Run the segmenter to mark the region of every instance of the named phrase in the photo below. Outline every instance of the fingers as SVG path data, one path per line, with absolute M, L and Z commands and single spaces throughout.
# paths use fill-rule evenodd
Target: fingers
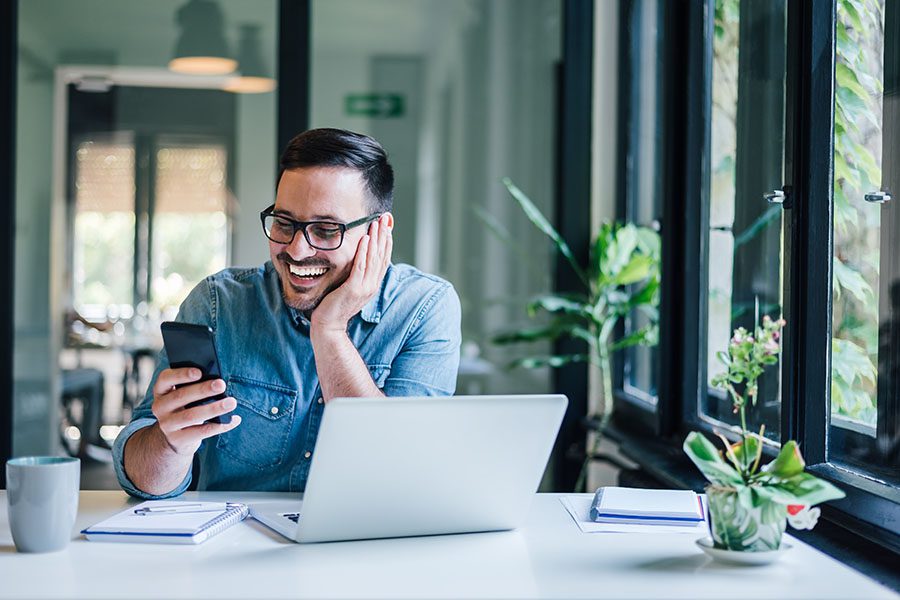
M 238 415 L 233 415 L 230 422 L 222 424 L 214 423 L 208 423 L 189 428 L 187 431 L 196 436 L 201 440 L 221 434 L 236 428 L 241 422 L 241 417 Z
M 187 408 L 172 413 L 167 420 L 167 425 L 171 430 L 184 429 L 196 425 L 200 425 L 213 418 L 228 414 L 236 408 L 237 404 L 235 399 L 229 397 L 209 403 Z
M 200 370 L 195 368 L 180 368 L 174 369 L 171 368 L 161 371 L 154 386 L 153 390 L 154 396 L 158 396 L 167 393 L 172 390 L 178 385 L 199 380 L 201 376 Z
M 370 231 L 371 238 L 368 245 L 365 275 L 363 283 L 365 290 L 375 293 L 388 267 L 392 250 L 392 237 L 391 233 L 392 217 L 391 213 L 386 213 L 377 220 L 371 224 Z
M 180 409 L 193 402 L 206 399 L 219 394 L 225 391 L 226 385 L 222 379 L 217 379 L 184 386 L 155 396 L 154 409 L 158 409 L 163 412 L 171 412 Z
M 386 213 L 377 220 L 371 223 L 367 234 L 360 239 L 354 261 L 354 267 L 350 277 L 356 284 L 360 284 L 365 292 L 372 293 L 380 282 L 389 264 L 392 250 L 392 238 L 391 231 L 393 220 L 391 213 Z
M 154 400 L 151 410 L 157 419 L 159 430 L 165 437 L 170 447 L 179 453 L 190 453 L 195 451 L 202 439 L 235 428 L 240 422 L 240 418 L 234 416 L 229 424 L 206 423 L 206 421 L 229 413 L 235 409 L 237 404 L 235 398 L 226 398 L 186 408 L 190 403 L 203 401 L 223 393 L 226 388 L 225 382 L 220 379 L 194 383 L 200 376 L 199 369 L 187 369 L 167 369 L 161 372 L 154 387 Z M 205 425 L 215 425 L 217 428 L 209 428 Z M 176 389 L 176 385 L 183 386 Z

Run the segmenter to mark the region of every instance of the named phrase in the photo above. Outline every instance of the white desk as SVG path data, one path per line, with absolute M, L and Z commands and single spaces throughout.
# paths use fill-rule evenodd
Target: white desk
M 199 546 L 117 544 L 88 542 L 78 535 L 64 552 L 31 555 L 15 553 L 8 524 L 5 492 L 0 491 L 0 598 L 274 598 L 303 597 L 528 598 L 635 597 L 740 598 L 897 598 L 892 592 L 795 539 L 789 540 L 795 547 L 778 563 L 763 567 L 730 567 L 711 562 L 694 544 L 693 535 L 582 534 L 554 494 L 536 495 L 525 528 L 511 532 L 304 545 L 287 542 L 250 518 Z M 129 501 L 124 493 L 107 491 L 81 492 L 77 531 L 119 510 Z M 289 496 L 259 493 L 201 493 L 200 498 L 248 501 Z

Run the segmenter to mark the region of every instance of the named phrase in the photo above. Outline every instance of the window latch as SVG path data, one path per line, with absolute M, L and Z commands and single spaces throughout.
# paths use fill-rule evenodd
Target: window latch
M 877 191 L 865 194 L 864 198 L 866 202 L 872 203 L 883 204 L 890 201 L 892 197 L 890 193 L 885 191 Z
M 786 185 L 784 189 L 778 190 L 773 190 L 765 194 L 764 195 L 764 199 L 770 204 L 775 204 L 784 205 L 788 199 L 789 189 Z

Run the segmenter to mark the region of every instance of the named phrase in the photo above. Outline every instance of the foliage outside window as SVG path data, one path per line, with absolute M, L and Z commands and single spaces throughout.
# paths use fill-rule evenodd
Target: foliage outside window
M 834 197 L 835 247 L 833 289 L 834 299 L 832 354 L 832 413 L 870 427 L 875 427 L 877 413 L 878 289 L 880 209 L 862 200 L 866 193 L 879 188 L 881 180 L 881 156 L 884 7 L 884 0 L 838 0 L 836 27 Z M 740 0 L 715 0 L 715 22 L 713 109 L 713 135 L 710 202 L 711 244 L 725 230 L 716 224 L 730 220 L 728 203 L 735 195 L 736 131 Z M 732 305 L 731 272 L 711 273 L 709 294 L 710 318 L 709 338 L 711 342 L 730 327 L 728 315 L 734 312 Z M 711 367 L 708 375 L 709 381 L 718 374 Z M 733 239 L 735 250 L 738 244 L 739 232 Z M 714 365 L 710 349 L 708 364 Z M 773 220 L 762 225 L 769 226 L 777 222 Z
M 884 18 L 884 0 L 839 0 L 837 4 L 835 81 L 834 218 L 834 247 L 832 371 L 832 413 L 874 427 L 876 422 L 878 330 L 878 288 L 880 249 L 880 206 L 865 203 L 864 194 L 881 187 L 881 170 Z

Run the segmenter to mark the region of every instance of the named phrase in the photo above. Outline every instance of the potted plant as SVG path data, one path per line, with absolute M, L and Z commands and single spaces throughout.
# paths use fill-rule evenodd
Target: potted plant
M 548 294 L 532 299 L 526 307 L 530 317 L 549 317 L 547 322 L 539 326 L 500 334 L 492 340 L 498 344 L 505 344 L 554 340 L 565 337 L 583 340 L 588 344 L 588 353 L 528 357 L 512 361 L 511 367 L 557 367 L 573 362 L 589 362 L 599 369 L 602 385 L 599 414 L 600 432 L 604 428 L 611 414 L 612 398 L 611 358 L 614 352 L 635 345 L 656 345 L 658 336 L 658 315 L 660 272 L 660 236 L 655 230 L 630 224 L 604 223 L 591 244 L 588 268 L 584 269 L 576 260 L 569 246 L 528 197 L 508 179 L 502 180 L 533 225 L 549 237 L 577 275 L 584 288 L 581 292 L 569 294 Z M 619 339 L 615 339 L 616 324 L 635 310 L 646 315 L 646 324 Z M 575 490 L 581 489 L 585 479 L 587 465 L 601 438 L 598 431 L 593 448 L 584 461 Z M 496 227 L 482 215 L 483 220 L 499 235 Z
M 758 552 L 778 550 L 787 521 L 796 528 L 812 529 L 820 512 L 814 505 L 830 500 L 844 497 L 844 493 L 833 485 L 804 471 L 805 464 L 796 442 L 791 440 L 783 444 L 776 458 L 767 464 L 761 465 L 765 424 L 756 435 L 746 429 L 746 403 L 756 404 L 758 391 L 757 381 L 767 366 L 777 363 L 780 350 L 779 337 L 785 321 L 764 316 L 761 324 L 751 333 L 742 328 L 735 329 L 726 352 L 719 352 L 718 356 L 727 370 L 713 378 L 712 384 L 728 393 L 732 401 L 734 412 L 740 414 L 740 439 L 732 444 L 721 434 L 717 434 L 724 441 L 724 451 L 720 452 L 705 436 L 697 432 L 689 433 L 682 448 L 710 483 L 706 489 L 712 538 L 715 547 L 719 549 L 748 552 Z

